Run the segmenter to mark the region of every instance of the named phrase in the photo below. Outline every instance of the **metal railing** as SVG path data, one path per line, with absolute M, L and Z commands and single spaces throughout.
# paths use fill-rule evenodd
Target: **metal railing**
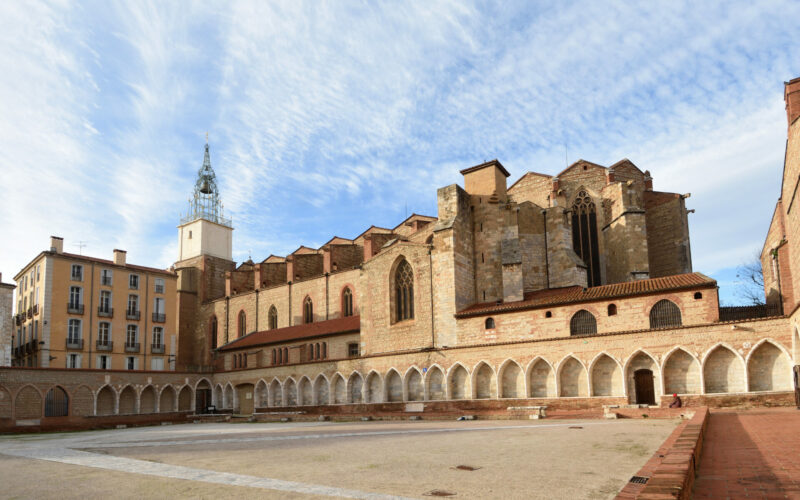
M 164 288 L 166 288 L 162 285 L 155 285 L 154 288 L 155 293 L 162 294 L 164 293 Z
M 71 302 L 67 304 L 67 309 L 68 313 L 75 314 L 84 314 L 84 305 Z
M 73 339 L 67 338 L 66 341 L 66 348 L 69 349 L 73 349 L 82 350 L 84 342 L 83 339 Z
M 33 317 L 33 309 L 32 307 L 27 309 L 27 318 L 29 319 Z
M 97 340 L 96 343 L 96 350 L 99 351 L 112 351 L 113 349 L 113 341 L 105 341 Z
M 165 345 L 163 344 L 152 344 L 151 347 L 151 353 L 154 354 L 163 354 L 165 351 Z
M 126 313 L 126 319 L 131 320 L 139 320 L 140 318 L 140 311 L 136 310 L 127 310 Z
M 152 313 L 152 321 L 158 323 L 164 323 L 166 320 L 166 315 L 162 313 Z
M 112 318 L 113 316 L 113 308 L 110 307 L 98 306 L 98 316 Z
M 126 342 L 125 347 L 125 352 L 128 353 L 139 353 L 140 351 L 140 343 L 130 343 Z
M 101 285 L 106 286 L 112 286 L 112 278 L 107 276 L 101 276 Z
M 724 306 L 719 308 L 719 315 L 720 321 L 735 321 L 771 317 L 780 316 L 781 313 L 779 304 L 760 304 L 762 305 L 742 306 Z
M 39 306 L 37 303 L 33 308 L 33 313 L 34 315 L 38 315 L 39 313 Z

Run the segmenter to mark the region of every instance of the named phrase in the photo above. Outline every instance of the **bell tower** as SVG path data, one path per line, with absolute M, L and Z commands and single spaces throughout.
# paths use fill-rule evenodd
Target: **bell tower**
M 223 216 L 222 205 L 217 187 L 215 174 L 211 166 L 208 141 L 206 143 L 203 163 L 198 172 L 193 192 L 193 196 L 189 201 L 189 209 L 186 216 L 182 217 L 179 229 L 179 262 L 199 256 L 210 256 L 232 261 L 232 233 L 233 229 L 231 219 Z

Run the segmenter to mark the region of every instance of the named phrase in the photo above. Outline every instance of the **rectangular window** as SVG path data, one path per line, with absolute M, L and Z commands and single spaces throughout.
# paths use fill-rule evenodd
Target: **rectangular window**
M 128 325 L 126 335 L 126 346 L 133 346 L 137 343 L 138 335 L 138 329 L 137 325 Z
M 76 343 L 80 341 L 81 337 L 81 319 L 69 319 L 68 324 L 68 341 L 71 343 Z
M 156 278 L 154 287 L 155 293 L 162 293 L 162 295 L 165 291 L 164 279 L 160 278 Z
M 134 356 L 130 356 L 126 357 L 126 369 L 129 370 L 136 370 L 137 368 L 137 358 Z
M 164 359 L 162 358 L 152 358 L 151 361 L 151 370 L 158 371 L 164 370 Z
M 82 303 L 82 287 L 71 286 L 70 288 L 69 305 L 71 309 L 77 309 Z
M 358 357 L 360 353 L 359 352 L 359 347 L 358 343 L 349 343 L 348 346 L 348 357 Z
M 32 339 L 34 340 L 38 340 L 39 322 L 40 321 L 36 320 L 33 325 L 34 329 L 33 330 Z
M 129 288 L 132 289 L 138 289 L 139 287 L 139 276 L 135 274 L 131 274 L 130 276 L 129 274 Z
M 37 282 L 40 281 L 40 275 L 41 265 L 39 264 L 37 264 L 36 269 L 36 280 Z
M 133 315 L 137 314 L 139 310 L 138 299 L 138 295 L 132 295 L 129 295 L 127 309 L 129 315 Z
M 97 356 L 97 368 L 106 370 L 111 368 L 110 357 L 111 356 L 105 355 L 101 355 Z
M 111 286 L 112 284 L 112 278 L 113 274 L 111 270 L 106 269 L 102 269 L 104 270 L 101 270 L 101 285 L 106 286 Z
M 155 298 L 154 301 L 154 312 L 158 314 L 164 314 L 165 307 L 164 306 L 164 299 L 162 298 Z
M 81 367 L 81 356 L 78 354 L 71 353 L 67 355 L 67 368 L 76 369 Z
M 98 328 L 98 345 L 108 345 L 111 337 L 111 327 L 110 323 L 106 322 L 100 322 Z
M 163 344 L 163 328 L 161 327 L 154 327 L 153 330 L 152 338 L 152 342 L 153 346 L 162 346 Z
M 34 305 L 38 306 L 39 305 L 40 287 L 36 287 L 34 299 Z
M 75 281 L 83 281 L 83 266 L 81 265 L 73 264 L 71 267 L 71 279 Z
M 101 290 L 100 294 L 99 305 L 99 311 L 103 313 L 111 313 L 111 292 L 106 290 Z

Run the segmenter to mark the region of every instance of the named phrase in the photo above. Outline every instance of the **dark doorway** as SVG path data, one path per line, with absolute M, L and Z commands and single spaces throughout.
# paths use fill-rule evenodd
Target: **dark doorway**
M 196 413 L 206 413 L 208 407 L 212 405 L 212 391 L 204 381 L 198 387 L 195 393 L 196 397 L 195 410 Z
M 45 417 L 62 417 L 68 415 L 69 398 L 65 391 L 59 387 L 52 387 L 47 393 L 45 399 Z
M 641 404 L 655 405 L 655 397 L 653 373 L 650 369 L 641 369 L 634 372 L 636 403 Z

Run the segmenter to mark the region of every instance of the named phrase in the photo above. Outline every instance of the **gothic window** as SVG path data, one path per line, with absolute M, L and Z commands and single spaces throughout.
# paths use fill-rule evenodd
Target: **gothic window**
M 353 316 L 353 301 L 352 292 L 350 288 L 346 287 L 342 294 L 342 312 L 343 317 Z
M 666 299 L 663 299 L 655 304 L 650 311 L 650 328 L 664 328 L 676 326 L 681 326 L 682 322 L 680 309 L 676 304 Z
M 239 337 L 241 337 L 245 335 L 246 329 L 246 315 L 244 311 L 243 310 L 239 312 L 238 319 L 238 328 L 237 332 Z
M 596 319 L 591 313 L 585 310 L 580 310 L 572 316 L 570 323 L 570 335 L 579 335 L 596 334 L 597 330 Z
M 408 262 L 404 258 L 397 267 L 394 276 L 395 310 L 395 321 L 401 321 L 414 318 L 413 270 Z
M 211 318 L 210 328 L 211 346 L 212 350 L 217 348 L 217 335 L 218 325 L 216 315 Z
M 303 313 L 304 323 L 312 323 L 314 318 L 313 315 L 313 303 L 311 297 L 306 297 L 303 304 Z
M 276 329 L 278 326 L 278 318 L 277 311 L 274 305 L 270 307 L 268 314 L 268 321 L 269 329 Z
M 275 365 L 277 360 L 276 355 L 276 349 L 272 349 L 271 356 L 271 364 L 274 365 Z
M 576 254 L 583 260 L 587 267 L 587 275 L 588 287 L 601 285 L 598 240 L 596 207 L 589 194 L 584 190 L 580 190 L 572 206 L 572 225 L 573 247 Z

